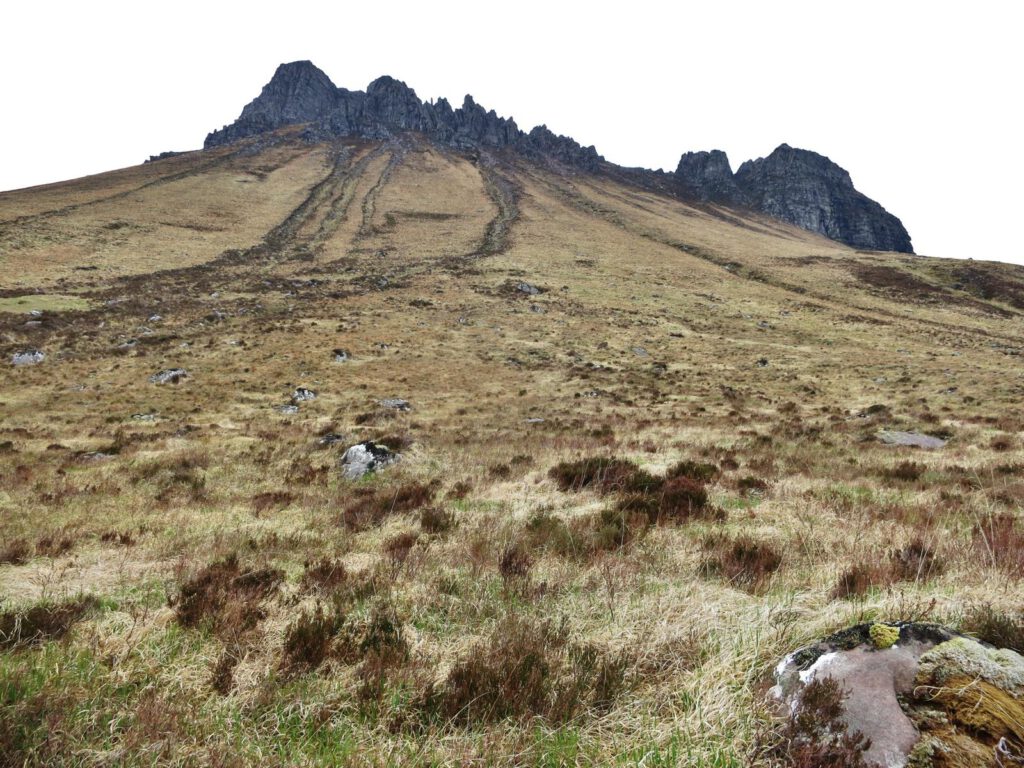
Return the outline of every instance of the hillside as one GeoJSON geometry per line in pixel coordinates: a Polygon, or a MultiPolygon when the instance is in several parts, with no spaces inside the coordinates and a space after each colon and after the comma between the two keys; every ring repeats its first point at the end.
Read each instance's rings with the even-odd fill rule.
{"type": "Polygon", "coordinates": [[[920,618],[982,633],[986,615],[1021,624],[1023,415],[1024,269],[994,262],[944,260],[853,248],[717,196],[681,195],[671,179],[501,146],[457,147],[417,128],[382,137],[326,135],[301,125],[260,124],[196,151],[66,183],[0,194],[0,627],[11,640],[0,639],[0,737],[11,745],[0,764],[318,765],[775,765],[766,692],[779,659],[804,643],[859,621],[920,618]],[[371,439],[403,457],[361,480],[346,480],[338,464],[346,448],[371,439]],[[882,431],[920,432],[946,442],[932,451],[883,444],[882,431]]]}

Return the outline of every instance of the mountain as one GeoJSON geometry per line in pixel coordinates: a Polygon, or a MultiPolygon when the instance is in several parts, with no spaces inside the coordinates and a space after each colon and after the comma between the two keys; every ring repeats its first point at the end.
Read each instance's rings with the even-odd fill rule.
{"type": "Polygon", "coordinates": [[[342,93],[303,65],[246,108],[244,119],[208,147],[81,179],[0,194],[0,689],[0,766],[255,766],[703,766],[864,765],[837,752],[839,694],[885,722],[945,766],[986,766],[998,747],[1020,752],[1021,685],[1005,690],[1021,641],[1024,568],[1024,266],[865,250],[761,213],[762,197],[795,203],[801,175],[849,190],[835,167],[788,151],[733,174],[723,153],[692,154],[671,174],[586,161],[590,153],[540,127],[524,135],[468,100],[457,110],[424,105],[397,81],[380,80],[362,94],[342,93]],[[851,662],[846,681],[793,722],[774,723],[768,684],[811,682],[809,670],[851,662]],[[917,666],[916,657],[941,636],[932,621],[1004,647],[950,676],[948,662],[917,666]]]}
{"type": "MultiPolygon", "coordinates": [[[[493,110],[487,111],[467,95],[461,107],[453,110],[446,99],[425,103],[404,82],[385,76],[373,81],[364,92],[336,87],[325,73],[307,60],[280,65],[259,96],[247,105],[234,123],[207,135],[205,148],[221,146],[291,125],[305,125],[305,136],[311,140],[350,136],[381,139],[412,130],[453,148],[466,150],[507,148],[527,156],[549,159],[588,172],[624,171],[603,160],[594,147],[584,147],[569,137],[555,135],[543,125],[523,133],[512,119],[499,117],[493,110]]],[[[725,154],[719,150],[684,154],[674,175],[678,193],[707,202],[747,207],[855,247],[912,253],[911,240],[900,220],[854,189],[848,173],[824,157],[808,151],[793,149],[784,144],[766,158],[744,163],[734,177],[725,154]]],[[[640,183],[662,187],[653,172],[634,168],[633,179],[640,183]]]]}

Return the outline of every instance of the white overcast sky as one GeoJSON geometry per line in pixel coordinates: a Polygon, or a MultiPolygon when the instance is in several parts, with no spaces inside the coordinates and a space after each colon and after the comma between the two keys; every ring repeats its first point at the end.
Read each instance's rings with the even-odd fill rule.
{"type": "Polygon", "coordinates": [[[782,142],[826,154],[850,172],[856,187],[904,220],[919,254],[1024,262],[1018,231],[1024,164],[1021,159],[1024,6],[1019,2],[764,2],[532,2],[276,2],[35,2],[8,2],[0,15],[0,191],[131,166],[160,151],[200,148],[207,132],[233,121],[282,62],[310,58],[340,86],[358,90],[383,73],[405,81],[423,98],[446,97],[457,106],[466,93],[527,129],[539,123],[591,145],[616,164],[673,170],[683,150],[723,148],[735,168],[744,160],[765,155],[782,142]]]}

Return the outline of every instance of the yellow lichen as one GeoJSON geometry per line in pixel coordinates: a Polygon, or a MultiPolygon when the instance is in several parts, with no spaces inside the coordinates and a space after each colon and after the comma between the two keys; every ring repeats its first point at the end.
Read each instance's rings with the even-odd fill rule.
{"type": "Polygon", "coordinates": [[[871,625],[869,632],[870,637],[876,648],[881,649],[891,648],[899,639],[900,633],[899,629],[885,624],[876,623],[871,625]]]}

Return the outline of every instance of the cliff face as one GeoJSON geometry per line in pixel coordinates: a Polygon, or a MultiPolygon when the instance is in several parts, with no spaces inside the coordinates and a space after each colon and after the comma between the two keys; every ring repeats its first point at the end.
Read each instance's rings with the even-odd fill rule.
{"type": "Polygon", "coordinates": [[[889,213],[880,205],[856,190],[848,172],[822,155],[783,144],[767,157],[742,163],[735,176],[735,181],[752,207],[768,215],[858,248],[913,253],[910,236],[898,218],[889,213]]]}
{"type": "Polygon", "coordinates": [[[711,151],[689,152],[682,155],[675,173],[677,182],[684,193],[703,201],[711,201],[732,204],[744,204],[748,201],[736,183],[726,153],[720,150],[711,151]]]}
{"type": "Polygon", "coordinates": [[[674,174],[677,190],[684,196],[707,202],[744,206],[857,248],[913,253],[910,237],[900,220],[855,189],[848,172],[822,155],[783,144],[767,157],[745,162],[733,175],[726,153],[719,150],[684,153],[674,174]]]}
{"type": "Polygon", "coordinates": [[[236,122],[206,136],[205,148],[218,146],[288,125],[308,123],[318,132],[328,135],[386,138],[397,132],[409,130],[421,132],[440,142],[462,149],[513,146],[527,154],[544,155],[577,167],[594,170],[602,160],[593,147],[584,147],[568,137],[557,136],[542,125],[527,134],[520,130],[514,120],[500,117],[492,110],[486,110],[467,95],[461,107],[454,110],[446,99],[425,103],[403,82],[387,76],[376,79],[364,92],[335,87],[327,76],[309,61],[281,65],[256,99],[246,106],[236,122]]]}
{"type": "Polygon", "coordinates": [[[524,155],[544,162],[551,161],[586,171],[619,172],[651,187],[707,202],[747,207],[858,248],[912,252],[910,237],[898,219],[855,189],[848,173],[823,155],[782,145],[768,157],[746,162],[733,174],[726,154],[719,150],[685,153],[673,175],[635,169],[622,169],[605,162],[593,146],[584,147],[569,137],[556,135],[542,125],[525,134],[514,122],[480,106],[468,94],[459,108],[453,108],[446,99],[425,103],[404,82],[385,76],[373,81],[364,92],[336,87],[327,75],[307,60],[281,65],[257,98],[248,104],[234,123],[206,136],[205,147],[215,147],[290,125],[307,124],[312,137],[350,136],[383,139],[403,131],[416,131],[451,147],[469,150],[509,147],[524,155]]]}

